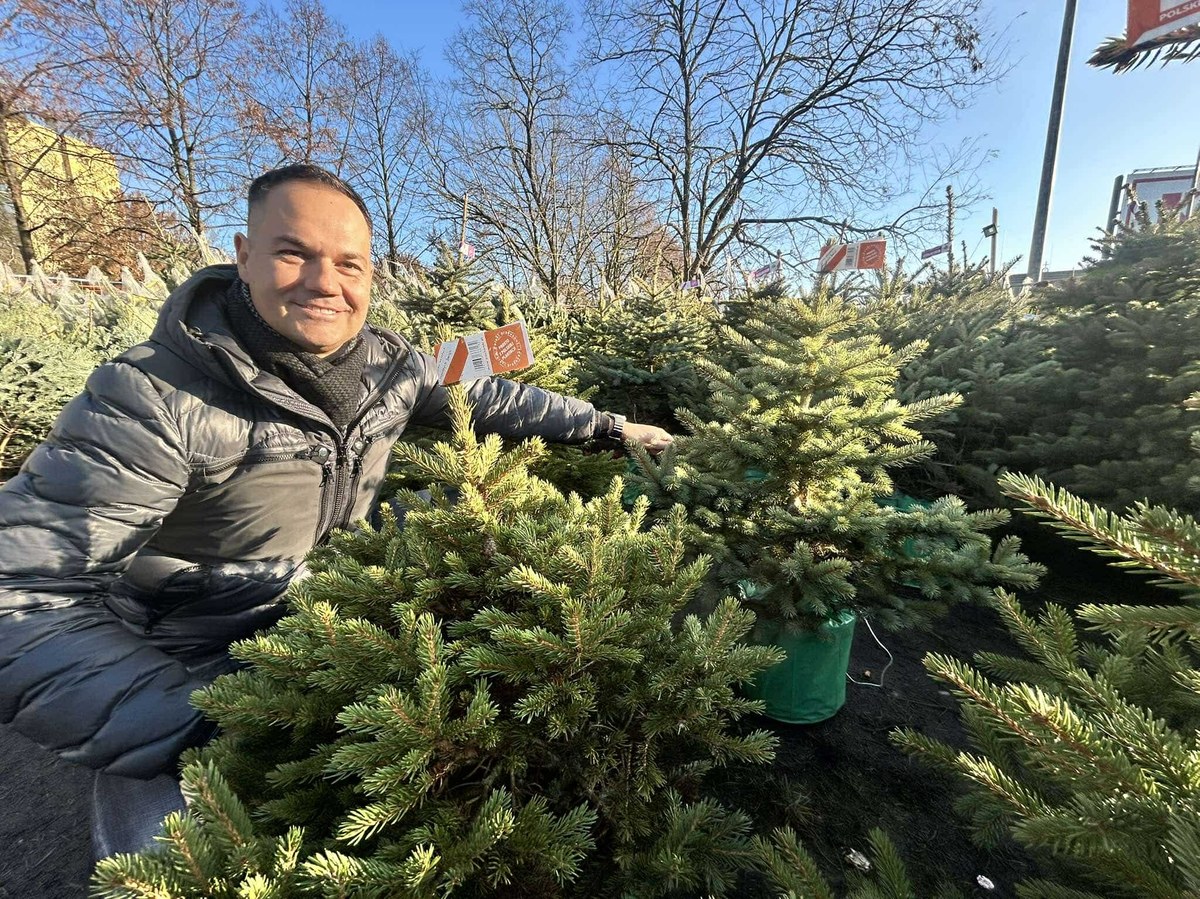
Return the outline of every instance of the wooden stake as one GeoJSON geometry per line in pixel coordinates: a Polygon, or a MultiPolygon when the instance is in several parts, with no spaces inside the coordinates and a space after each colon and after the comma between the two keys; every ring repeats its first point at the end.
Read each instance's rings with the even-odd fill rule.
{"type": "Polygon", "coordinates": [[[467,237],[468,219],[468,208],[469,194],[464,194],[462,223],[459,253],[461,261],[465,261],[465,246],[467,237]]]}

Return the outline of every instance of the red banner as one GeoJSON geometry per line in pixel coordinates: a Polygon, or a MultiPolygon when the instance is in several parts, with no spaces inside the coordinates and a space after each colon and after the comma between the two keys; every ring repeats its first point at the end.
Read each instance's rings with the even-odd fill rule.
{"type": "Polygon", "coordinates": [[[1128,47],[1132,47],[1160,39],[1185,26],[1200,25],[1200,0],[1129,0],[1126,38],[1128,47]]]}

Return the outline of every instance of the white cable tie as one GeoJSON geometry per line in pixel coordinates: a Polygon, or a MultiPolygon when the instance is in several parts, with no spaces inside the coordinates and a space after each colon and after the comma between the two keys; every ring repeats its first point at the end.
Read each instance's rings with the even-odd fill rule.
{"type": "Polygon", "coordinates": [[[884,679],[887,671],[895,661],[893,655],[890,651],[880,640],[874,630],[868,618],[864,616],[862,619],[877,644],[888,655],[888,662],[880,673],[880,683],[875,683],[868,681],[859,681],[854,678],[847,672],[846,676],[849,681],[857,685],[878,688],[884,687],[884,679]]]}

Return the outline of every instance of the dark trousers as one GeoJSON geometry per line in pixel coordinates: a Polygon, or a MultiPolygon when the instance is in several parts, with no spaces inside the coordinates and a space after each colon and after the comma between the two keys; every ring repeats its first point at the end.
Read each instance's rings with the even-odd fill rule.
{"type": "Polygon", "coordinates": [[[160,833],[163,819],[171,812],[182,810],[185,806],[178,779],[166,773],[149,780],[144,780],[97,773],[93,787],[92,826],[93,857],[95,861],[120,853],[135,853],[154,845],[154,837],[160,833]]]}

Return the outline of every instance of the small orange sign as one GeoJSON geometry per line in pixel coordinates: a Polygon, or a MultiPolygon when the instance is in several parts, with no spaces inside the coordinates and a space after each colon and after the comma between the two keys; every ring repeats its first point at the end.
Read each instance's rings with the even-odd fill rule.
{"type": "Polygon", "coordinates": [[[859,245],[857,264],[857,269],[881,269],[885,266],[886,254],[886,241],[877,240],[875,241],[863,241],[859,245]]]}
{"type": "Polygon", "coordinates": [[[524,323],[519,321],[486,332],[482,331],[436,345],[434,352],[440,381],[446,385],[474,380],[529,367],[534,361],[530,340],[524,323]]]}

